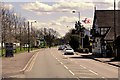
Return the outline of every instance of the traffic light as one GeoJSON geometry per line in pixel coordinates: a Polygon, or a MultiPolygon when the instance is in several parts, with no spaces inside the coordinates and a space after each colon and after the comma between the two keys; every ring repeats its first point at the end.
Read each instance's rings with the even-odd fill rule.
{"type": "Polygon", "coordinates": [[[81,38],[84,38],[84,32],[81,32],[81,38]]]}
{"type": "Polygon", "coordinates": [[[78,26],[80,31],[82,27],[80,21],[78,21],[78,26]]]}

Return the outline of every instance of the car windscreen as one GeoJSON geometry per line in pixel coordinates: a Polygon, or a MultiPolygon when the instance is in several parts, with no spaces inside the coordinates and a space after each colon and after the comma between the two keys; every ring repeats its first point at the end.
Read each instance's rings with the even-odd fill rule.
{"type": "Polygon", "coordinates": [[[73,50],[71,49],[65,49],[68,50],[73,50]]]}

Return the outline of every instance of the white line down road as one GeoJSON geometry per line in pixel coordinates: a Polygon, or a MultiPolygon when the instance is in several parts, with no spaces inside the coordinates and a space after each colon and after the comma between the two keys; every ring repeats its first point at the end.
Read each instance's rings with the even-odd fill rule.
{"type": "Polygon", "coordinates": [[[35,55],[33,60],[32,61],[30,65],[25,73],[25,77],[28,78],[75,78],[77,80],[80,78],[116,78],[118,77],[117,68],[115,68],[111,66],[98,62],[95,61],[91,59],[83,58],[82,56],[78,55],[66,55],[64,56],[62,51],[58,51],[57,48],[48,48],[46,49],[45,49],[39,52],[35,55]]]}

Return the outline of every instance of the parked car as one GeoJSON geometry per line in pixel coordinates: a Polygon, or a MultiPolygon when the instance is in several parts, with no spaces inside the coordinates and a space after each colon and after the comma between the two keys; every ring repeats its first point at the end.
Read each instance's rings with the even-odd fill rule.
{"type": "Polygon", "coordinates": [[[60,46],[59,45],[58,50],[64,50],[66,48],[64,46],[60,46]]]}
{"type": "Polygon", "coordinates": [[[64,56],[65,55],[69,54],[67,55],[71,54],[69,55],[74,55],[74,50],[71,48],[65,48],[64,52],[64,56]]]}

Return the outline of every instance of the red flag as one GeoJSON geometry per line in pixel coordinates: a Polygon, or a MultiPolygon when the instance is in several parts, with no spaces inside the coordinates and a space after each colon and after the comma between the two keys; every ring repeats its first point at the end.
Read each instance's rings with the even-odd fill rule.
{"type": "Polygon", "coordinates": [[[82,20],[85,24],[90,23],[90,19],[86,18],[84,19],[86,20],[82,20]]]}

